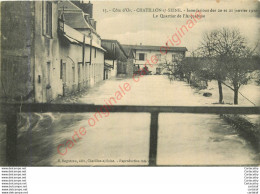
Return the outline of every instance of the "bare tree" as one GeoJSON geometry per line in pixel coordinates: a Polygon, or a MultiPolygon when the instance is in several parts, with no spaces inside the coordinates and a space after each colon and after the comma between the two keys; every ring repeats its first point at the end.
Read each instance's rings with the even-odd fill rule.
{"type": "Polygon", "coordinates": [[[225,64],[221,57],[226,52],[221,51],[219,47],[220,42],[220,30],[215,30],[213,31],[204,33],[200,48],[198,49],[201,55],[201,56],[205,58],[204,62],[206,61],[208,66],[210,67],[210,71],[212,72],[212,79],[213,79],[217,80],[218,84],[219,94],[219,103],[223,103],[223,99],[222,82],[226,79],[225,64]]]}
{"type": "Polygon", "coordinates": [[[238,104],[238,93],[240,86],[247,83],[250,78],[249,74],[252,69],[249,64],[252,56],[253,50],[250,50],[247,45],[245,37],[241,34],[239,30],[237,29],[221,28],[223,29],[214,30],[210,32],[204,34],[202,43],[201,41],[200,52],[203,57],[211,58],[212,60],[210,71],[212,72],[213,78],[218,81],[219,93],[219,103],[222,103],[223,99],[222,84],[229,85],[224,82],[227,80],[232,84],[232,87],[228,86],[234,91],[234,104],[238,104]]]}
{"type": "Polygon", "coordinates": [[[173,77],[177,77],[179,76],[182,80],[184,77],[184,75],[182,71],[181,72],[182,62],[184,58],[184,55],[181,53],[177,53],[172,56],[175,56],[171,59],[167,59],[167,56],[162,57],[159,66],[161,68],[164,70],[166,70],[169,74],[175,76],[173,77]]]}

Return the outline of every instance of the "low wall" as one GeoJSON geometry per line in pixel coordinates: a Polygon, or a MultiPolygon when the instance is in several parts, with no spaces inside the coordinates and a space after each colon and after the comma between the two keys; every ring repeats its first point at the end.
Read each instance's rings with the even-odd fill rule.
{"type": "Polygon", "coordinates": [[[229,124],[230,124],[235,127],[239,134],[240,135],[246,140],[252,144],[253,148],[258,152],[256,153],[260,153],[260,125],[258,124],[254,124],[252,123],[244,117],[243,116],[243,115],[230,115],[223,114],[225,115],[221,115],[221,119],[222,118],[229,124]]]}

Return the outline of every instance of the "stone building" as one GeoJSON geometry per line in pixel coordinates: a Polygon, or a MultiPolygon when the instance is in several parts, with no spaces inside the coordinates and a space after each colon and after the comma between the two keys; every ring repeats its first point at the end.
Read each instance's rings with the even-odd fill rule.
{"type": "Polygon", "coordinates": [[[21,101],[44,102],[49,102],[56,98],[79,90],[84,87],[92,86],[97,82],[103,80],[104,68],[104,54],[105,50],[101,48],[101,40],[95,29],[96,23],[90,14],[86,13],[76,5],[68,1],[21,1],[13,3],[14,2],[1,2],[1,67],[1,82],[3,89],[0,96],[10,100],[21,101]],[[73,19],[77,19],[73,23],[73,19]],[[72,7],[74,11],[70,10],[72,7]],[[73,14],[69,13],[76,12],[73,14]]]}
{"type": "MultiPolygon", "coordinates": [[[[103,80],[104,72],[104,54],[105,50],[101,46],[101,39],[96,30],[96,23],[93,19],[91,15],[81,10],[80,7],[86,7],[80,5],[86,5],[79,2],[64,1],[59,3],[59,19],[60,55],[61,77],[63,84],[63,90],[65,95],[68,93],[74,92],[83,88],[92,86],[99,81],[103,80]]],[[[92,15],[92,9],[93,7],[91,3],[87,3],[90,9],[85,9],[85,11],[89,11],[92,15]]]]}

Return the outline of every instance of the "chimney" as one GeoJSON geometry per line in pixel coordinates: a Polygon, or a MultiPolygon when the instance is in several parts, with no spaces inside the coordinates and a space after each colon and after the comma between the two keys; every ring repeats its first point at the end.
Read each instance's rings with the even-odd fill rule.
{"type": "Polygon", "coordinates": [[[140,46],[142,46],[142,43],[140,43],[140,46]]]}
{"type": "Polygon", "coordinates": [[[73,3],[81,9],[82,9],[83,12],[89,14],[89,17],[92,18],[93,18],[93,5],[90,1],[87,3],[83,2],[85,1],[75,0],[77,1],[70,1],[73,3]]]}

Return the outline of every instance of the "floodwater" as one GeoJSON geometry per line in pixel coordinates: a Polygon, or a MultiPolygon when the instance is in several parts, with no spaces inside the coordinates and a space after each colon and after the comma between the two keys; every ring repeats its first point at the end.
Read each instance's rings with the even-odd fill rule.
{"type": "MultiPolygon", "coordinates": [[[[20,115],[20,124],[18,142],[18,159],[21,165],[34,165],[47,166],[51,165],[60,166],[73,166],[80,165],[84,166],[105,165],[148,165],[150,115],[147,113],[110,113],[105,111],[103,113],[97,114],[95,119],[94,113],[66,114],[52,113],[20,115]],[[60,151],[63,155],[58,154],[57,146],[65,143],[70,147],[61,146],[60,151]],[[86,134],[81,135],[79,131],[82,126],[86,129],[86,134]],[[73,136],[75,141],[72,144],[73,136]],[[75,135],[75,130],[79,135],[75,135]]],[[[160,165],[240,165],[259,164],[259,160],[256,152],[247,141],[240,137],[236,130],[229,125],[217,115],[197,114],[161,113],[159,116],[159,133],[157,163],[160,165]]],[[[74,99],[75,103],[99,104],[103,105],[108,101],[110,97],[117,97],[116,104],[135,105],[198,105],[205,106],[217,102],[217,96],[208,97],[204,97],[184,82],[176,81],[170,81],[166,76],[145,76],[140,78],[138,82],[135,82],[131,79],[116,79],[106,80],[79,97],[74,99]],[[128,91],[121,91],[120,86],[123,90],[125,82],[129,84],[128,91]],[[121,97],[117,91],[121,92],[121,97]]]]}

